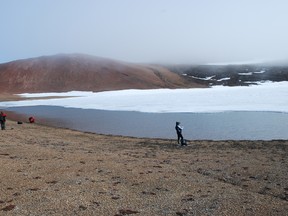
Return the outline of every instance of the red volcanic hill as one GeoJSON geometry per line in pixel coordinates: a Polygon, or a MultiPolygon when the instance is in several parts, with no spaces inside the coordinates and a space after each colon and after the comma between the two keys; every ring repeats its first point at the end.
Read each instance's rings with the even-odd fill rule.
{"type": "Polygon", "coordinates": [[[80,91],[99,91],[110,90],[133,89],[177,88],[196,87],[200,86],[160,66],[133,64],[96,57],[88,55],[76,54],[60,54],[62,55],[46,56],[23,60],[19,60],[7,63],[0,64],[0,93],[49,92],[61,92],[77,90],[80,91]]]}

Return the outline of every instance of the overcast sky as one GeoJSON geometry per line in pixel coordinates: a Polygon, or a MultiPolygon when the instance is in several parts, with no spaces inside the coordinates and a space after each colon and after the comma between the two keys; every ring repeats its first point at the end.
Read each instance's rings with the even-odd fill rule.
{"type": "Polygon", "coordinates": [[[61,53],[82,53],[130,62],[142,63],[204,63],[256,61],[280,59],[288,59],[288,0],[0,0],[1,11],[0,16],[0,63],[21,59],[61,53]]]}

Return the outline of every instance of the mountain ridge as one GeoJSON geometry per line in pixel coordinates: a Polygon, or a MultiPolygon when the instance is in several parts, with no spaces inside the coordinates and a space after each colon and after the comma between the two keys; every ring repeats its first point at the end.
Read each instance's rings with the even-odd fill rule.
{"type": "Polygon", "coordinates": [[[256,84],[269,81],[275,82],[288,81],[288,65],[281,63],[268,63],[254,64],[232,65],[179,65],[167,66],[168,69],[173,72],[188,77],[199,84],[211,86],[219,85],[230,86],[244,86],[256,84]]]}
{"type": "Polygon", "coordinates": [[[55,92],[61,92],[77,90],[80,91],[102,91],[111,90],[134,89],[178,88],[184,88],[203,87],[203,85],[195,83],[190,80],[163,67],[155,65],[129,63],[83,54],[58,54],[51,56],[44,56],[33,58],[18,60],[6,63],[0,65],[0,92],[18,93],[55,92]]]}

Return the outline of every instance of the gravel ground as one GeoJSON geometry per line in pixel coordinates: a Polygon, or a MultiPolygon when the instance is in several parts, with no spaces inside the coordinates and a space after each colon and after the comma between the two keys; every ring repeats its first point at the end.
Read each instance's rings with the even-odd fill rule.
{"type": "Polygon", "coordinates": [[[7,121],[7,130],[0,132],[0,215],[68,215],[110,215],[114,216],[133,215],[174,215],[178,216],[199,215],[288,215],[288,140],[259,141],[189,141],[188,147],[181,147],[177,145],[175,140],[153,139],[144,139],[127,137],[102,135],[49,127],[33,124],[18,124],[12,121],[7,121]]]}

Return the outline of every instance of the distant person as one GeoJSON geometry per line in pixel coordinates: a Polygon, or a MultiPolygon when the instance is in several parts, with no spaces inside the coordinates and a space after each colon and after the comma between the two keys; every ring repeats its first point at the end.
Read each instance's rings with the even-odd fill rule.
{"type": "Polygon", "coordinates": [[[35,118],[33,117],[29,117],[29,123],[34,123],[35,122],[35,118]]]}
{"type": "Polygon", "coordinates": [[[175,129],[177,134],[177,138],[178,144],[185,145],[186,145],[185,141],[182,134],[183,127],[181,125],[180,127],[180,122],[176,122],[176,124],[175,129]]]}
{"type": "Polygon", "coordinates": [[[5,126],[6,122],[6,114],[2,112],[0,114],[0,118],[1,130],[5,130],[6,128],[6,124],[5,126]]]}

